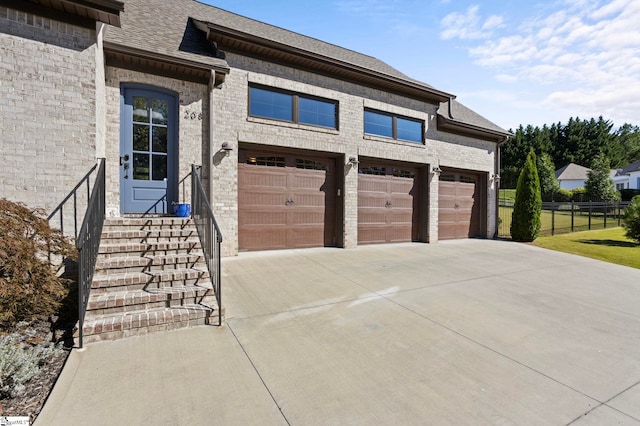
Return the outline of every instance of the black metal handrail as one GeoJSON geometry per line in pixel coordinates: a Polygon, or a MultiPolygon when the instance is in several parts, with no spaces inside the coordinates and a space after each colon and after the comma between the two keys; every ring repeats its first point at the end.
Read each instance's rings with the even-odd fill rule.
{"type": "MultiPolygon", "coordinates": [[[[91,168],[71,191],[67,195],[62,201],[51,213],[47,218],[48,222],[53,225],[51,222],[57,215],[59,220],[59,228],[63,235],[71,237],[72,236],[65,232],[65,206],[73,209],[73,237],[76,241],[78,237],[78,203],[80,189],[84,184],[86,187],[86,202],[88,203],[91,196],[91,176],[98,167],[100,163],[98,162],[91,168]],[[71,200],[73,204],[69,207],[68,204],[71,200]]],[[[81,194],[80,198],[84,198],[81,194]]],[[[80,218],[81,221],[84,218],[80,218]]]]}
{"type": "Polygon", "coordinates": [[[192,169],[191,173],[192,179],[192,215],[200,240],[205,258],[206,265],[211,278],[212,284],[218,307],[218,325],[222,325],[221,275],[221,243],[224,239],[216,221],[201,180],[201,176],[202,166],[192,165],[192,169]]]}
{"type": "Polygon", "coordinates": [[[106,190],[105,179],[105,159],[100,159],[99,166],[94,185],[93,190],[89,199],[87,210],[76,241],[76,245],[78,252],[78,304],[79,326],[79,347],[83,348],[83,331],[84,319],[86,311],[97,258],[100,244],[102,230],[105,218],[105,194],[106,190]]]}

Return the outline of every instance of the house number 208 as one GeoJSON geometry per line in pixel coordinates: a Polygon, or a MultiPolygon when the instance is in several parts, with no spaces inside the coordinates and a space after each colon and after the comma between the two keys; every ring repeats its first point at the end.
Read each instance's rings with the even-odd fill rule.
{"type": "Polygon", "coordinates": [[[194,120],[196,119],[201,121],[202,119],[202,112],[198,113],[194,111],[190,111],[186,110],[184,114],[185,114],[183,118],[186,120],[194,120]]]}

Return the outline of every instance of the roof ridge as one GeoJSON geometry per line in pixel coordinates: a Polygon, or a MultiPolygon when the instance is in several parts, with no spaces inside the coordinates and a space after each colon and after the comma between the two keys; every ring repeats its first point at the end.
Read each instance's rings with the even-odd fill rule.
{"type": "Polygon", "coordinates": [[[307,35],[282,27],[275,25],[253,18],[212,5],[199,0],[191,0],[194,2],[235,16],[239,18],[252,21],[257,23],[263,25],[283,31],[298,35],[298,36],[340,49],[341,50],[350,52],[360,56],[367,57],[374,60],[379,61],[390,67],[392,67],[398,72],[405,76],[406,78],[430,87],[432,85],[413,78],[384,61],[374,56],[360,52],[356,50],[344,47],[337,44],[331,43],[321,39],[307,35]]]}

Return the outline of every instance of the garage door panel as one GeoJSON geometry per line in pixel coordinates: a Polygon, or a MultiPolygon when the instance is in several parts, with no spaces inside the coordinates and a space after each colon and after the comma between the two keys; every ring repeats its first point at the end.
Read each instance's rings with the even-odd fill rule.
{"type": "Polygon", "coordinates": [[[417,172],[414,168],[366,164],[359,167],[358,186],[358,244],[410,241],[418,238],[419,216],[417,210],[419,193],[418,188],[417,172]]]}
{"type": "Polygon", "coordinates": [[[448,173],[441,175],[445,180],[439,182],[439,212],[438,216],[439,224],[439,239],[445,239],[466,238],[478,236],[480,231],[480,203],[477,198],[477,194],[479,189],[479,177],[476,175],[460,172],[448,173]]]}
{"type": "Polygon", "coordinates": [[[270,249],[283,249],[287,248],[287,229],[285,225],[281,229],[273,228],[266,230],[264,228],[259,232],[251,232],[256,230],[248,229],[247,232],[239,233],[239,244],[242,249],[247,250],[264,250],[264,242],[268,240],[270,249]]]}
{"type": "Polygon", "coordinates": [[[335,212],[336,206],[335,193],[335,178],[332,171],[335,167],[335,159],[323,159],[305,158],[274,154],[258,154],[241,150],[238,167],[239,197],[239,245],[241,250],[257,250],[323,246],[335,244],[336,226],[335,212]]]}
{"type": "Polygon", "coordinates": [[[249,186],[263,188],[278,188],[283,189],[287,187],[287,176],[282,172],[275,172],[264,171],[268,167],[250,166],[241,168],[243,172],[239,174],[239,186],[249,186]],[[259,169],[257,170],[251,170],[253,169],[259,169]]]}
{"type": "MultiPolygon", "coordinates": [[[[261,209],[259,210],[252,210],[244,209],[244,211],[239,214],[239,219],[245,226],[260,225],[272,226],[273,225],[279,225],[286,226],[287,222],[287,211],[270,211],[261,209]]],[[[256,233],[256,230],[252,231],[256,233]]]]}

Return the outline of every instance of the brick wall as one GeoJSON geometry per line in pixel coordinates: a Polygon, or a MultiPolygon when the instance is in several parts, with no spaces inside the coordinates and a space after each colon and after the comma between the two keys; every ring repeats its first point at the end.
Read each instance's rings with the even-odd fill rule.
{"type": "Polygon", "coordinates": [[[57,205],[95,163],[96,153],[96,94],[95,71],[96,51],[94,30],[78,27],[6,8],[0,6],[0,89],[2,100],[0,104],[0,156],[2,163],[0,170],[0,197],[22,202],[32,207],[40,207],[49,212],[57,205]]]}
{"type": "MultiPolygon", "coordinates": [[[[242,143],[259,144],[276,148],[297,148],[331,154],[342,154],[341,159],[355,156],[408,162],[420,165],[437,165],[471,170],[484,173],[488,178],[494,170],[495,144],[467,137],[441,132],[436,129],[436,105],[404,97],[307,72],[228,53],[227,59],[232,68],[221,90],[215,92],[214,145],[226,142],[234,147],[233,156],[215,161],[212,173],[213,197],[212,202],[225,236],[225,254],[235,254],[237,250],[237,222],[238,218],[237,183],[237,149],[242,143]],[[261,84],[339,101],[340,118],[338,131],[248,117],[248,83],[261,84]],[[424,120],[426,132],[424,145],[363,135],[363,107],[372,108],[424,120]]],[[[343,240],[345,247],[355,247],[357,243],[357,170],[347,167],[345,171],[343,240]]],[[[437,228],[438,213],[437,202],[437,178],[429,177],[429,204],[428,241],[438,241],[437,228]]],[[[495,191],[490,182],[487,192],[487,235],[492,236],[495,229],[495,191]]]]}

